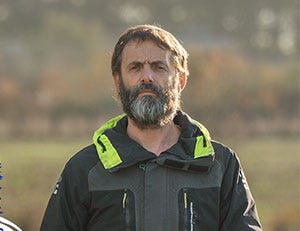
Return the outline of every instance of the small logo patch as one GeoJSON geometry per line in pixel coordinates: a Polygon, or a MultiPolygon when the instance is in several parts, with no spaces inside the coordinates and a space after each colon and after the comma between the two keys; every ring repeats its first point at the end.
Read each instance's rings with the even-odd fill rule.
{"type": "Polygon", "coordinates": [[[240,178],[246,190],[249,190],[249,187],[245,176],[242,170],[240,170],[239,175],[240,178]]]}
{"type": "Polygon", "coordinates": [[[61,180],[62,182],[62,177],[60,176],[57,182],[54,190],[53,193],[55,196],[58,192],[59,187],[60,185],[61,180]]]}

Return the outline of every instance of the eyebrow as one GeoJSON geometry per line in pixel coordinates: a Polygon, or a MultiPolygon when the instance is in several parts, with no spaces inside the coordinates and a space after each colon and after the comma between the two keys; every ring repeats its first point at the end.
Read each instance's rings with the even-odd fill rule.
{"type": "Polygon", "coordinates": [[[164,62],[159,60],[151,62],[147,62],[151,65],[155,64],[153,65],[162,64],[166,66],[168,65],[164,62]]]}
{"type": "Polygon", "coordinates": [[[134,61],[128,64],[127,67],[128,68],[132,66],[138,65],[142,65],[140,64],[145,65],[143,64],[147,63],[152,66],[153,65],[158,65],[162,64],[163,65],[167,68],[169,69],[168,65],[164,62],[160,60],[158,60],[151,62],[147,61],[143,62],[138,61],[134,61]]]}

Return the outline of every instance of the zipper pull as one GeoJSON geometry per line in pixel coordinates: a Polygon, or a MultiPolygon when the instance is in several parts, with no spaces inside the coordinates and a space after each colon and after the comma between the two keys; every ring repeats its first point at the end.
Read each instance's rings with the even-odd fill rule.
{"type": "Polygon", "coordinates": [[[127,189],[124,189],[122,204],[123,206],[124,219],[125,225],[125,229],[126,231],[130,231],[130,220],[131,220],[129,208],[128,203],[128,194],[127,189]]]}
{"type": "Polygon", "coordinates": [[[123,195],[122,206],[123,204],[123,209],[125,209],[126,205],[127,193],[127,189],[125,189],[123,195]]]}

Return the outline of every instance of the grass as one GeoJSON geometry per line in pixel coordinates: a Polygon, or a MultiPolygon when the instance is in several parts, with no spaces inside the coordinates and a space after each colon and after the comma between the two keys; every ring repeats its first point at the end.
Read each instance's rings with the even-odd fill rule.
{"type": "Polygon", "coordinates": [[[297,231],[300,227],[299,221],[300,217],[300,200],[299,202],[300,188],[299,180],[300,174],[300,143],[298,138],[277,138],[263,137],[259,139],[239,140],[228,141],[233,146],[241,161],[245,172],[253,195],[256,201],[259,213],[264,229],[264,230],[279,231],[283,230],[288,231],[297,231]]]}
{"type": "Polygon", "coordinates": [[[60,140],[28,141],[16,141],[4,141],[0,142],[0,148],[3,179],[1,183],[3,188],[0,192],[2,199],[1,205],[4,213],[3,216],[13,221],[26,231],[38,230],[43,214],[49,198],[54,188],[56,181],[66,162],[72,155],[89,142],[82,140],[60,140]]]}
{"type": "MultiPolygon", "coordinates": [[[[38,230],[43,214],[45,208],[56,181],[66,162],[74,153],[90,143],[90,139],[72,140],[54,140],[29,141],[19,140],[0,141],[0,163],[2,163],[2,173],[3,178],[0,183],[2,187],[0,194],[2,198],[0,202],[4,217],[8,218],[20,226],[24,230],[38,230]]],[[[235,150],[241,161],[250,185],[253,196],[255,197],[261,220],[265,230],[276,231],[284,230],[289,231],[299,230],[299,161],[300,149],[299,140],[295,138],[288,139],[276,138],[260,138],[254,139],[229,139],[224,142],[235,150]]]]}

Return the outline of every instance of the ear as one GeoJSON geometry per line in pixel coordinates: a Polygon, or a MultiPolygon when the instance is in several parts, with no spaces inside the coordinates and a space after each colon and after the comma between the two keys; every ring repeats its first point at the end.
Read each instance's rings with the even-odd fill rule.
{"type": "Polygon", "coordinates": [[[184,88],[187,82],[187,76],[186,72],[180,72],[179,75],[179,92],[181,92],[184,88]]]}
{"type": "Polygon", "coordinates": [[[115,88],[117,92],[118,93],[119,93],[119,89],[120,83],[119,75],[117,74],[116,74],[112,77],[114,78],[114,82],[115,88]]]}

